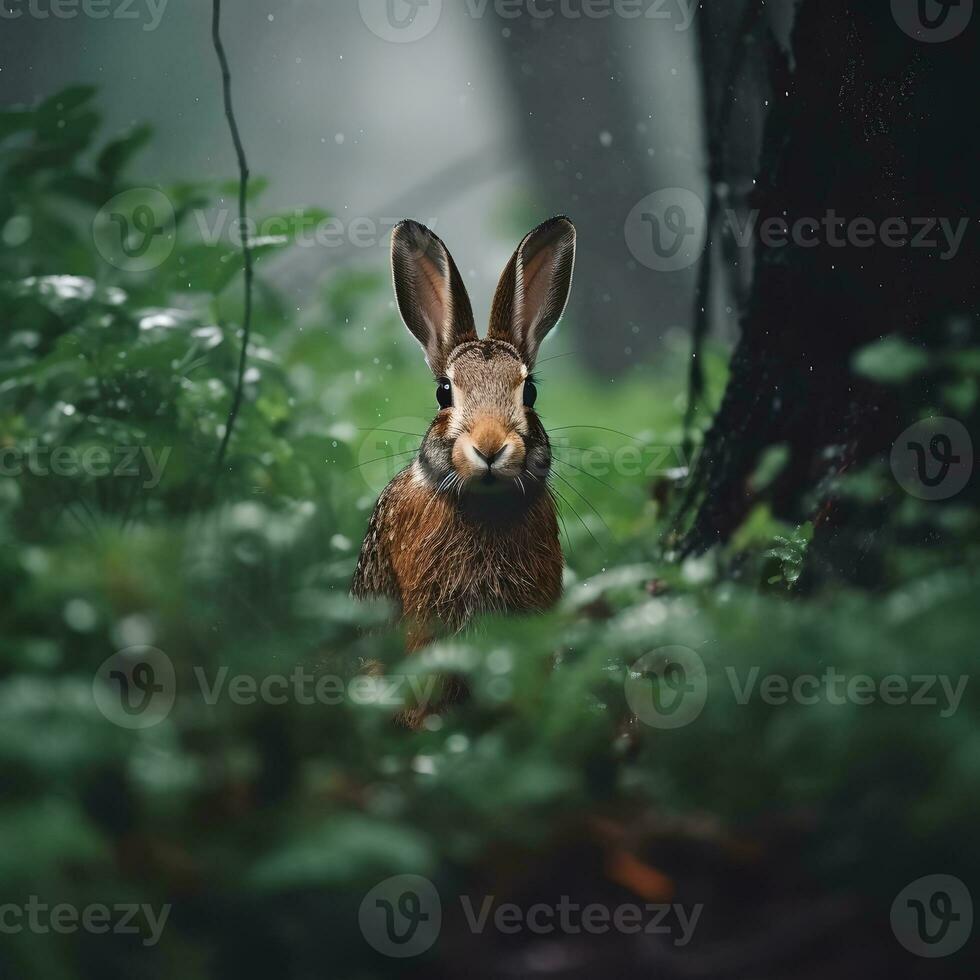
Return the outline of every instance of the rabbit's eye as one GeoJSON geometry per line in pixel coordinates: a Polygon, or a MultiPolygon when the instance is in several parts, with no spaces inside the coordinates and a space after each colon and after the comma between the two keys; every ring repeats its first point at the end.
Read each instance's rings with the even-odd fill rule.
{"type": "Polygon", "coordinates": [[[437,383],[437,388],[436,395],[439,406],[443,409],[452,407],[453,403],[452,389],[451,382],[445,378],[440,378],[437,383]]]}
{"type": "Polygon", "coordinates": [[[524,405],[529,408],[533,408],[537,398],[537,389],[533,381],[527,380],[524,385],[523,398],[524,405]]]}

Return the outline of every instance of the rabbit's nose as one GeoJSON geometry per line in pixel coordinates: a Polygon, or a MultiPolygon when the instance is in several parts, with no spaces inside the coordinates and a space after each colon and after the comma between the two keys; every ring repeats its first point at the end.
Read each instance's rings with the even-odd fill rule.
{"type": "Polygon", "coordinates": [[[486,452],[475,446],[473,448],[479,458],[487,464],[488,469],[492,469],[495,462],[505,453],[506,445],[502,445],[497,450],[490,452],[486,452]]]}
{"type": "Polygon", "coordinates": [[[474,451],[476,457],[473,461],[476,465],[485,464],[489,471],[496,464],[502,463],[502,457],[507,453],[508,434],[506,429],[500,420],[490,415],[484,415],[476,420],[469,433],[469,441],[474,451]]]}

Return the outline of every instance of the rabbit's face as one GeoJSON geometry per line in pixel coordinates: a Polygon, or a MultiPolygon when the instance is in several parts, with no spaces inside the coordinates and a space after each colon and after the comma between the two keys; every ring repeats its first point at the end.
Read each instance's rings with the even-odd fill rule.
{"type": "Polygon", "coordinates": [[[423,443],[418,462],[419,473],[437,487],[444,485],[480,493],[512,488],[526,493],[549,476],[551,457],[547,436],[533,408],[536,391],[527,366],[514,346],[500,340],[472,341],[455,348],[447,360],[444,376],[437,381],[437,393],[442,409],[423,443]]]}
{"type": "Polygon", "coordinates": [[[492,492],[511,489],[526,497],[544,485],[550,470],[551,454],[548,438],[534,409],[536,390],[531,376],[540,343],[561,317],[569,294],[575,250],[575,230],[568,218],[554,218],[525,236],[501,277],[493,303],[489,333],[483,341],[477,336],[469,299],[453,259],[440,239],[425,227],[409,220],[396,226],[392,242],[392,260],[396,297],[404,322],[421,345],[437,381],[437,397],[441,410],[426,435],[414,466],[414,477],[439,493],[492,492]]]}

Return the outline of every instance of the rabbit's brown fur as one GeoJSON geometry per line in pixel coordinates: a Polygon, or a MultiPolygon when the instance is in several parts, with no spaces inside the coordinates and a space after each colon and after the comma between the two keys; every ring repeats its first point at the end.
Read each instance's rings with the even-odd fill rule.
{"type": "Polygon", "coordinates": [[[379,500],[366,537],[355,581],[355,596],[384,595],[397,601],[408,624],[409,647],[415,649],[432,638],[431,631],[439,626],[452,631],[461,630],[475,614],[495,612],[542,611],[552,606],[561,595],[563,561],[553,501],[542,491],[512,519],[462,507],[456,498],[437,494],[418,484],[409,468],[391,482],[379,500]]]}
{"type": "Polygon", "coordinates": [[[417,458],[386,487],[377,503],[361,551],[352,589],[356,597],[384,596],[395,600],[407,625],[409,649],[417,649],[443,630],[458,631],[480,613],[543,611],[560,598],[563,566],[555,507],[546,483],[552,458],[546,433],[534,409],[532,371],[540,343],[562,314],[570,288],[576,235],[568,219],[556,218],[535,229],[522,242],[502,276],[495,299],[488,338],[478,339],[469,300],[449,251],[431,231],[411,221],[395,228],[392,247],[395,289],[403,319],[424,350],[448,404],[443,405],[425,437],[417,458]]]}

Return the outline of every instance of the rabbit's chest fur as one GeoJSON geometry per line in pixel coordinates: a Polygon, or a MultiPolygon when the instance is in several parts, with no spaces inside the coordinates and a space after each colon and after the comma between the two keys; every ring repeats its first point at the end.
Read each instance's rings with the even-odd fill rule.
{"type": "Polygon", "coordinates": [[[438,624],[450,630],[461,630],[473,616],[481,613],[539,611],[551,607],[560,598],[563,563],[553,502],[545,491],[503,507],[478,500],[466,508],[453,494],[437,494],[415,481],[410,470],[399,475],[380,497],[358,567],[359,592],[387,594],[399,601],[405,618],[419,624],[438,624]]]}

